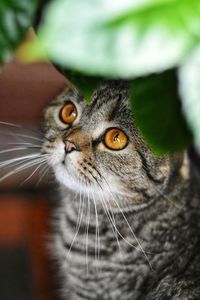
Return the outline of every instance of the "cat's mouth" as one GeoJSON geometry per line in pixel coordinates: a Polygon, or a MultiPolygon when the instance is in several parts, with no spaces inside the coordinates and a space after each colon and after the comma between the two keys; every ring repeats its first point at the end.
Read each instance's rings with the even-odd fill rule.
{"type": "Polygon", "coordinates": [[[76,192],[80,192],[80,189],[85,190],[91,189],[92,183],[89,177],[87,177],[85,168],[80,161],[82,158],[80,152],[66,153],[64,142],[60,141],[53,144],[44,144],[43,151],[48,154],[48,163],[52,168],[55,174],[56,179],[62,184],[68,188],[76,192]]]}

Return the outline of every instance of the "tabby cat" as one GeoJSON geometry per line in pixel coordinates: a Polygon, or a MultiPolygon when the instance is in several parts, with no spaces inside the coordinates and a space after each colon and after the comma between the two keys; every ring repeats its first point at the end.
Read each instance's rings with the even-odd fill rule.
{"type": "Polygon", "coordinates": [[[60,194],[59,207],[56,212],[52,252],[56,259],[58,265],[62,299],[69,300],[87,299],[116,300],[200,299],[200,209],[200,192],[199,175],[185,153],[174,153],[156,157],[146,144],[133,123],[134,115],[129,108],[129,86],[128,82],[117,80],[103,82],[101,86],[93,93],[91,104],[87,105],[84,100],[75,89],[68,87],[53,101],[45,111],[44,120],[44,133],[45,139],[42,149],[42,153],[48,156],[48,162],[55,174],[56,179],[60,184],[60,194]]]}

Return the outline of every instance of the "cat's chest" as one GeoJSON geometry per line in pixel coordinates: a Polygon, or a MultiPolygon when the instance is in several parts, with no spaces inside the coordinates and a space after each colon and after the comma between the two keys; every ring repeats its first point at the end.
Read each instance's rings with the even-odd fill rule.
{"type": "MultiPolygon", "coordinates": [[[[141,289],[152,270],[150,253],[145,252],[148,246],[146,241],[137,239],[135,234],[128,229],[124,224],[120,224],[118,220],[113,221],[112,225],[108,222],[106,218],[100,219],[97,226],[95,217],[90,216],[90,223],[86,217],[80,224],[73,221],[72,214],[70,217],[63,214],[59,221],[58,232],[55,239],[58,252],[60,269],[64,280],[63,287],[69,286],[75,295],[82,295],[82,300],[85,296],[88,299],[139,299],[141,295],[141,289]]],[[[74,299],[80,299],[75,297],[74,299]]]]}
{"type": "MultiPolygon", "coordinates": [[[[102,244],[99,256],[98,255],[98,249],[95,253],[95,243],[92,238],[88,239],[87,244],[81,242],[77,243],[74,242],[74,247],[71,248],[70,255],[68,252],[70,248],[62,242],[60,234],[57,238],[59,241],[59,257],[60,255],[59,263],[63,281],[63,287],[66,299],[74,300],[83,299],[95,299],[104,300],[113,299],[135,300],[141,299],[142,293],[142,287],[148,279],[150,271],[150,265],[139,251],[135,251],[133,250],[128,253],[123,252],[121,246],[117,249],[111,254],[111,248],[114,249],[114,246],[107,250],[102,244]]],[[[102,241],[100,237],[100,244],[102,241]]]]}
{"type": "Polygon", "coordinates": [[[68,210],[67,214],[63,213],[59,215],[59,220],[57,224],[57,233],[55,236],[56,254],[58,258],[61,272],[64,279],[63,286],[66,290],[65,294],[73,293],[67,299],[123,299],[128,300],[141,299],[147,291],[151,285],[156,284],[167,275],[177,273],[184,269],[192,254],[193,243],[196,243],[194,236],[195,227],[189,225],[189,219],[180,218],[175,214],[173,218],[170,212],[170,223],[169,223],[167,214],[163,214],[157,221],[153,217],[145,223],[144,219],[138,218],[139,221],[127,217],[127,219],[110,216],[99,215],[97,220],[96,215],[85,215],[80,213],[81,217],[75,216],[73,211],[68,210]],[[190,249],[184,246],[190,241],[190,249]]]}

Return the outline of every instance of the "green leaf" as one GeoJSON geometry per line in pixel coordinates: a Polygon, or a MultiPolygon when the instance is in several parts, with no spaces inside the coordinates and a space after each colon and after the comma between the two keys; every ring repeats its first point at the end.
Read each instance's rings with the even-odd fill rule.
{"type": "Polygon", "coordinates": [[[44,18],[39,31],[40,40],[42,46],[33,46],[31,56],[39,57],[41,49],[45,49],[50,59],[63,66],[89,74],[114,77],[132,77],[139,76],[155,72],[159,72],[177,65],[181,62],[200,41],[200,0],[194,0],[98,0],[53,0],[46,11],[44,18]]]}
{"type": "Polygon", "coordinates": [[[1,0],[0,3],[0,66],[5,61],[7,61],[11,57],[13,50],[17,47],[24,37],[27,30],[31,25],[36,8],[37,4],[37,0],[1,0]]]}
{"type": "Polygon", "coordinates": [[[181,107],[181,103],[179,100],[177,89],[177,82],[175,70],[170,70],[160,74],[152,75],[148,77],[140,78],[133,81],[131,89],[131,105],[134,116],[134,118],[139,130],[148,144],[156,154],[162,154],[181,150],[187,147],[192,142],[192,136],[186,125],[186,123],[182,115],[181,107]]]}
{"type": "Polygon", "coordinates": [[[184,113],[187,119],[189,125],[193,132],[194,136],[195,144],[200,152],[200,47],[197,47],[193,53],[186,61],[184,65],[180,68],[179,73],[179,79],[180,83],[179,88],[181,98],[183,106],[184,113]]]}
{"type": "Polygon", "coordinates": [[[91,100],[91,97],[94,92],[99,85],[102,80],[102,78],[98,77],[93,77],[84,75],[78,72],[73,71],[61,68],[62,67],[56,66],[59,71],[75,86],[84,98],[87,104],[88,103],[89,104],[91,100]]]}

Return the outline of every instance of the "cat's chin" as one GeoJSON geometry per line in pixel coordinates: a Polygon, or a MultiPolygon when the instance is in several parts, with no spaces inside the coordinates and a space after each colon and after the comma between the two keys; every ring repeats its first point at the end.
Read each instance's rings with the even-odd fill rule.
{"type": "Polygon", "coordinates": [[[67,188],[75,192],[76,192],[80,190],[80,183],[70,175],[65,166],[61,164],[58,164],[53,167],[53,168],[57,181],[63,185],[67,188]]]}
{"type": "Polygon", "coordinates": [[[54,169],[55,176],[58,182],[68,189],[76,193],[82,192],[81,193],[86,195],[88,198],[88,193],[95,193],[96,195],[97,190],[85,184],[79,179],[72,176],[68,171],[65,165],[59,164],[53,166],[53,171],[54,169]]]}

